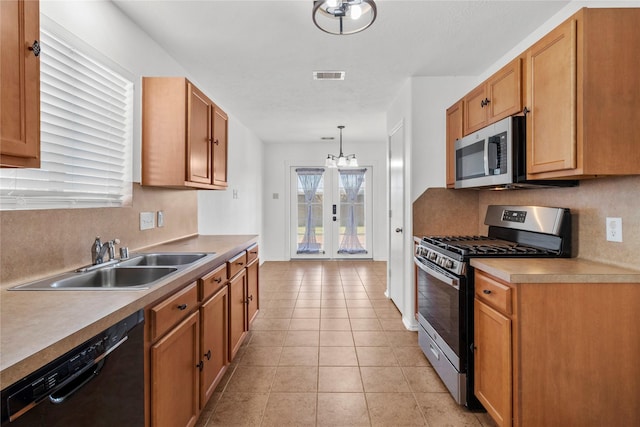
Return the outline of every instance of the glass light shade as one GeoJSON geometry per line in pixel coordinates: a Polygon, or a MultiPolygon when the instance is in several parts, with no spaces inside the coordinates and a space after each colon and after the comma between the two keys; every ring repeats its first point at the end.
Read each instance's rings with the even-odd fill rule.
{"type": "Polygon", "coordinates": [[[336,167],[336,163],[334,159],[330,156],[328,156],[325,162],[325,167],[331,168],[335,168],[336,167]]]}
{"type": "Polygon", "coordinates": [[[358,163],[356,157],[354,156],[349,160],[348,165],[350,167],[358,167],[358,163]]]}
{"type": "Polygon", "coordinates": [[[357,33],[371,26],[375,20],[377,15],[377,8],[374,0],[314,0],[313,5],[312,17],[316,26],[323,31],[330,34],[341,35],[345,35],[357,33]]]}
{"type": "Polygon", "coordinates": [[[347,160],[345,157],[341,156],[338,158],[337,165],[339,167],[344,167],[348,165],[347,160]]]}

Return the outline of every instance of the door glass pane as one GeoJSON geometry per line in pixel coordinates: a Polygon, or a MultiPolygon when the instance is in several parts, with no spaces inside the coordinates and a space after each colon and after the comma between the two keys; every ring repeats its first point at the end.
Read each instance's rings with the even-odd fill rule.
{"type": "Polygon", "coordinates": [[[297,178],[297,236],[296,238],[298,254],[319,254],[324,253],[324,221],[323,203],[325,198],[324,185],[324,168],[296,168],[297,178]]]}
{"type": "Polygon", "coordinates": [[[340,203],[339,208],[340,216],[338,253],[343,254],[362,254],[367,253],[366,248],[366,232],[365,187],[366,169],[347,169],[343,170],[339,170],[339,197],[340,203]]]}

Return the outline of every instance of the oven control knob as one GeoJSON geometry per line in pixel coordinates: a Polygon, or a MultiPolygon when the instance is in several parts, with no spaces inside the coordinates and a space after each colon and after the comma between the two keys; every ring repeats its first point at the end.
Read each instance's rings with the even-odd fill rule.
{"type": "Polygon", "coordinates": [[[437,254],[433,252],[432,252],[428,254],[428,259],[434,261],[437,259],[437,254]]]}
{"type": "Polygon", "coordinates": [[[453,261],[451,260],[447,260],[445,266],[447,268],[452,268],[454,265],[453,261]]]}

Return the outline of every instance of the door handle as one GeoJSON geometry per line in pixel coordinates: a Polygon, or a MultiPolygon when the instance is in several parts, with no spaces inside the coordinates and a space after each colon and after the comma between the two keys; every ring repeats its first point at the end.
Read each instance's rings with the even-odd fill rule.
{"type": "Polygon", "coordinates": [[[403,231],[403,229],[399,227],[395,229],[395,232],[398,233],[402,233],[403,231]]]}
{"type": "Polygon", "coordinates": [[[333,221],[336,222],[337,221],[337,217],[335,216],[333,216],[333,221]]]}

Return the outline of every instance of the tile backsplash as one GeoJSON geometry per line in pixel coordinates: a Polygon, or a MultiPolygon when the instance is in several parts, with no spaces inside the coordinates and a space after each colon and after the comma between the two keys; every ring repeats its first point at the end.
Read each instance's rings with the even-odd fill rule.
{"type": "Polygon", "coordinates": [[[130,251],[197,233],[197,192],[192,190],[180,190],[144,187],[134,183],[133,206],[122,208],[72,209],[17,211],[0,211],[0,285],[4,286],[27,281],[76,268],[91,263],[90,249],[95,237],[100,235],[103,241],[119,238],[122,246],[128,246],[130,251]],[[139,231],[139,212],[155,212],[159,210],[164,211],[165,223],[164,227],[139,231]]]}
{"type": "Polygon", "coordinates": [[[432,234],[487,234],[487,228],[484,224],[484,216],[488,205],[494,204],[509,205],[535,205],[570,208],[572,213],[573,247],[574,256],[640,270],[640,176],[627,176],[625,177],[609,177],[581,180],[579,187],[496,191],[483,190],[477,191],[451,190],[440,188],[430,188],[414,202],[413,211],[414,235],[418,236],[432,234]],[[606,241],[605,225],[606,217],[622,217],[623,243],[606,241]]]}

